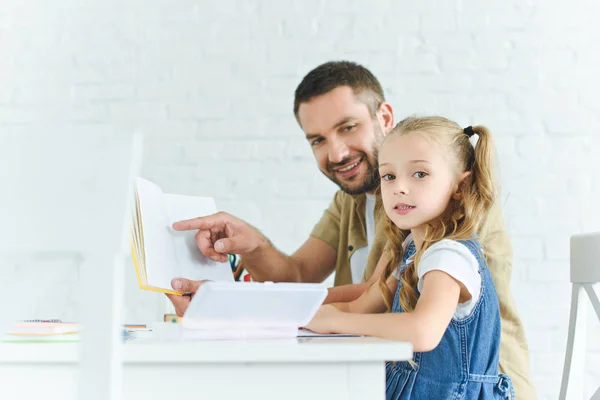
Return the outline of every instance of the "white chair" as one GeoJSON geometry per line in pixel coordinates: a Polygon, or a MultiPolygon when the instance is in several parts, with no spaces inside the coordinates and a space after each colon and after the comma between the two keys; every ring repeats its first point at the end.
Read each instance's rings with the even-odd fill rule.
{"type": "MultiPolygon", "coordinates": [[[[559,400],[572,399],[582,399],[584,387],[586,331],[587,305],[586,294],[589,299],[598,318],[600,321],[600,303],[598,293],[598,284],[600,280],[600,232],[595,233],[576,235],[572,236],[570,242],[570,279],[572,283],[572,292],[568,336],[563,374],[559,400]]],[[[600,388],[592,395],[592,400],[600,400],[600,388]]]]}
{"type": "MultiPolygon", "coordinates": [[[[131,192],[132,178],[137,175],[141,161],[141,136],[132,132],[119,130],[111,126],[80,127],[52,129],[45,127],[3,128],[0,135],[0,253],[15,256],[43,253],[55,253],[74,256],[81,260],[81,278],[79,320],[83,327],[80,354],[79,398],[89,400],[116,400],[122,397],[121,331],[123,303],[123,269],[131,192]]],[[[11,322],[18,318],[18,308],[3,307],[3,321],[11,322]]],[[[10,299],[2,298],[0,304],[6,304],[10,299]]],[[[5,331],[0,325],[0,333],[5,331]]]]}

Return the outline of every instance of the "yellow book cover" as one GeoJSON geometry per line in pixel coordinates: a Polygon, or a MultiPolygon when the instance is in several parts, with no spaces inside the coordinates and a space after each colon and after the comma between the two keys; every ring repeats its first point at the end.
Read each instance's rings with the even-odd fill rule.
{"type": "Polygon", "coordinates": [[[214,214],[217,210],[214,198],[163,193],[159,186],[138,176],[135,183],[130,234],[131,253],[140,289],[178,295],[183,295],[171,288],[171,280],[175,278],[183,278],[195,280],[234,281],[232,271],[228,262],[217,262],[203,255],[198,248],[195,239],[196,231],[174,231],[172,227],[173,222],[214,214]]]}

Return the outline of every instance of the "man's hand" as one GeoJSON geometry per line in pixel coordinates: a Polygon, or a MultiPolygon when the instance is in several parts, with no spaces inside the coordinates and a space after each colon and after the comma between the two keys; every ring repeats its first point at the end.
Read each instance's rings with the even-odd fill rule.
{"type": "Polygon", "coordinates": [[[223,262],[227,261],[227,253],[244,255],[252,252],[261,246],[268,245],[268,241],[257,229],[245,222],[225,212],[220,212],[209,216],[186,220],[177,222],[173,224],[173,229],[180,231],[189,230],[198,230],[196,237],[196,242],[202,254],[216,261],[223,262]]]}
{"type": "Polygon", "coordinates": [[[197,291],[200,286],[206,281],[204,280],[200,281],[196,281],[180,278],[171,280],[171,285],[173,289],[179,292],[186,293],[182,296],[167,294],[167,296],[170,300],[174,306],[176,311],[177,316],[182,317],[186,310],[191,300],[197,291]]]}

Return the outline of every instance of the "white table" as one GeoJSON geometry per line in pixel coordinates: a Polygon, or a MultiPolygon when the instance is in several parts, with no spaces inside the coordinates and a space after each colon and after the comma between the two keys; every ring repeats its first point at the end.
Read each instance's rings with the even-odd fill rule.
{"type": "MultiPolygon", "coordinates": [[[[284,399],[288,400],[345,399],[383,399],[385,395],[385,360],[408,360],[412,355],[411,344],[363,337],[317,337],[278,340],[231,341],[161,341],[154,339],[138,339],[127,343],[123,349],[123,399],[164,400],[176,398],[195,399],[284,399]]],[[[5,343],[0,345],[0,387],[2,399],[48,399],[75,400],[77,395],[79,345],[73,343],[5,343]]]]}

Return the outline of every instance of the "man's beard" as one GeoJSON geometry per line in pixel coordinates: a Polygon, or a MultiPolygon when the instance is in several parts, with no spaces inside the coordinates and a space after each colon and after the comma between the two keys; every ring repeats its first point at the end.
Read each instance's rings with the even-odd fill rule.
{"type": "Polygon", "coordinates": [[[324,173],[330,180],[340,187],[341,190],[350,195],[359,195],[365,193],[372,192],[376,190],[380,184],[380,178],[378,170],[378,151],[379,147],[383,141],[384,135],[376,119],[373,122],[375,140],[373,146],[370,158],[365,152],[357,152],[362,163],[364,161],[367,169],[362,182],[352,186],[339,181],[336,177],[334,168],[346,165],[356,159],[355,155],[344,158],[340,163],[327,163],[327,173],[324,173]]]}
{"type": "Polygon", "coordinates": [[[366,166],[366,172],[362,182],[351,185],[337,179],[333,170],[337,166],[341,166],[352,161],[349,157],[336,164],[328,164],[328,170],[329,174],[325,174],[330,180],[340,187],[340,189],[350,195],[357,195],[369,192],[373,192],[380,185],[380,178],[377,166],[377,150],[374,149],[374,153],[369,158],[365,152],[359,152],[361,163],[364,161],[366,166]]]}

